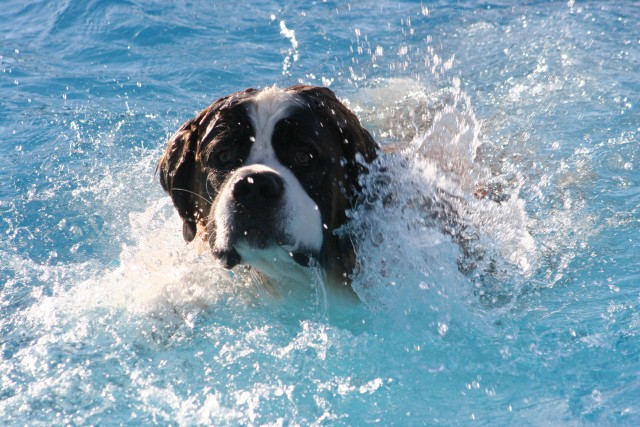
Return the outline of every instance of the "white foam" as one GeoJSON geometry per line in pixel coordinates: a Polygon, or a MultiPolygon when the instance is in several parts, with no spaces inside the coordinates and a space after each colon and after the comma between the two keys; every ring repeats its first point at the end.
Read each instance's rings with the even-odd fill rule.
{"type": "MultiPolygon", "coordinates": [[[[357,100],[358,109],[378,112],[367,116],[376,126],[387,130],[381,139],[388,153],[381,158],[368,179],[375,188],[372,193],[388,191],[394,201],[385,203],[379,202],[354,212],[355,222],[350,229],[360,236],[360,275],[355,284],[358,293],[371,307],[391,306],[397,308],[398,299],[413,307],[426,306],[444,312],[475,294],[494,291],[507,292],[517,291],[517,283],[532,273],[538,258],[536,243],[529,231],[530,223],[523,200],[518,197],[518,189],[506,189],[499,202],[477,196],[478,189],[488,188],[494,172],[476,156],[480,145],[480,124],[476,118],[469,99],[455,82],[449,90],[429,90],[418,83],[402,79],[382,82],[382,88],[366,91],[364,99],[357,100]],[[434,219],[432,212],[439,207],[446,211],[434,219]],[[452,235],[467,236],[463,246],[452,235]],[[399,119],[390,125],[386,112],[399,119]],[[386,188],[375,183],[386,180],[386,188]],[[459,269],[471,270],[465,276],[459,269]]],[[[442,326],[447,321],[436,314],[433,324],[442,326]]]]}

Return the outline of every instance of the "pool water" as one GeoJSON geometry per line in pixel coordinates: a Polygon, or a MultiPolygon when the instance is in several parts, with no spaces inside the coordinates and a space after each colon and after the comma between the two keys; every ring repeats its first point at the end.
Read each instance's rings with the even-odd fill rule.
{"type": "Polygon", "coordinates": [[[582,1],[484,1],[237,2],[121,0],[6,1],[0,12],[0,414],[4,425],[640,425],[640,8],[635,2],[582,1]],[[358,236],[359,268],[352,281],[360,303],[330,297],[320,274],[304,291],[277,296],[241,269],[230,273],[219,268],[208,253],[183,243],[180,223],[154,172],[167,139],[181,124],[218,97],[247,87],[286,86],[300,82],[330,86],[384,145],[397,148],[372,167],[372,188],[382,179],[393,200],[383,204],[379,198],[354,210],[347,231],[358,236]],[[453,205],[466,240],[459,245],[428,212],[441,201],[453,205]]]}

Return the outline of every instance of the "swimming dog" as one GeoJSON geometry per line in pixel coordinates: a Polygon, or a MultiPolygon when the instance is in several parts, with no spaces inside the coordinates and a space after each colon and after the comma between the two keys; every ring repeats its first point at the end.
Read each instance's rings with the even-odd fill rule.
{"type": "Polygon", "coordinates": [[[170,196],[183,222],[183,236],[187,243],[199,237],[208,243],[215,258],[227,269],[243,264],[256,270],[270,281],[280,281],[298,277],[314,266],[319,267],[330,282],[348,287],[356,262],[355,250],[350,236],[335,232],[348,221],[347,212],[354,207],[361,189],[360,177],[368,171],[367,167],[377,156],[379,146],[353,113],[328,88],[303,85],[296,85],[286,88],[269,87],[261,90],[247,89],[219,99],[183,125],[171,138],[158,166],[161,186],[170,196]]]}

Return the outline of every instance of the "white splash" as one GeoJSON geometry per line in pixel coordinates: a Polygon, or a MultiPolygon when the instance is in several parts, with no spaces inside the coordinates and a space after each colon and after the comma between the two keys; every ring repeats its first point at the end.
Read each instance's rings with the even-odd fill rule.
{"type": "Polygon", "coordinates": [[[299,45],[294,30],[287,28],[285,21],[281,19],[280,24],[280,34],[289,40],[291,47],[287,51],[287,53],[283,61],[283,68],[282,75],[289,75],[289,70],[291,66],[292,61],[297,62],[299,58],[299,45]]]}
{"type": "MultiPolygon", "coordinates": [[[[496,182],[491,169],[476,156],[481,145],[480,124],[476,118],[469,99],[460,88],[459,80],[446,90],[427,90],[419,82],[403,79],[385,81],[377,88],[364,91],[354,103],[356,109],[378,128],[385,153],[379,160],[368,179],[370,203],[353,212],[354,222],[349,230],[359,236],[363,243],[360,247],[360,273],[354,285],[360,297],[373,307],[389,306],[398,307],[398,298],[411,307],[431,306],[435,312],[443,312],[476,294],[491,304],[504,303],[512,292],[517,292],[517,283],[532,273],[538,257],[537,244],[529,232],[530,223],[523,200],[518,197],[518,185],[496,182]],[[385,201],[377,193],[387,193],[385,201]]],[[[434,328],[449,322],[446,316],[435,315],[434,328]]]]}

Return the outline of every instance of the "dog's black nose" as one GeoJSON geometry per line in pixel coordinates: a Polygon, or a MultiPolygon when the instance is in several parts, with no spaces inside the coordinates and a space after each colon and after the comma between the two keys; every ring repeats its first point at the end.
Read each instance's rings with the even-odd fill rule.
{"type": "Polygon", "coordinates": [[[233,188],[233,196],[236,201],[242,202],[249,204],[252,202],[272,202],[280,198],[283,192],[283,182],[280,176],[272,172],[258,172],[246,176],[236,182],[233,188]]]}

